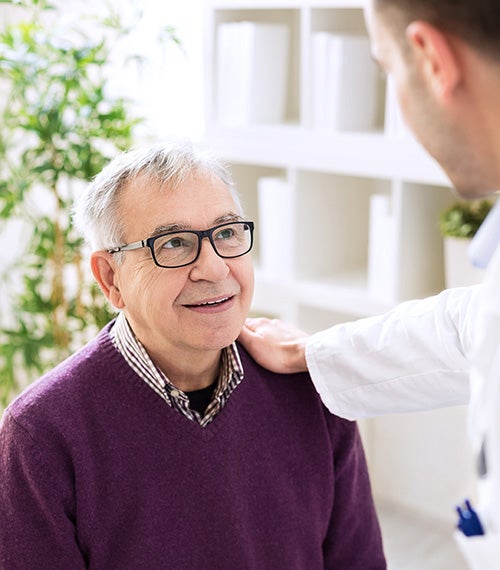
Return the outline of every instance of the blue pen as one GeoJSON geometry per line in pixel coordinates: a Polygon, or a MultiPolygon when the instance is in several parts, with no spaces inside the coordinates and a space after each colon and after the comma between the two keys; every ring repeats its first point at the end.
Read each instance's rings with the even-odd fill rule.
{"type": "Polygon", "coordinates": [[[476,512],[472,507],[470,502],[467,498],[465,501],[465,505],[455,507],[459,518],[457,526],[465,536],[473,536],[484,535],[485,533],[479,517],[476,512]]]}

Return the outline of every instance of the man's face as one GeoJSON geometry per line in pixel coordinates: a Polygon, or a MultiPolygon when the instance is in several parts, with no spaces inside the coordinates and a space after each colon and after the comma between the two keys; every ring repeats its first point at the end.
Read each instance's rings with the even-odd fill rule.
{"type": "Polygon", "coordinates": [[[373,57],[393,80],[399,105],[404,119],[419,141],[438,162],[447,174],[459,194],[464,197],[477,197],[487,194],[492,190],[488,181],[491,177],[492,162],[482,137],[477,114],[472,104],[459,94],[452,100],[445,102],[439,99],[423,76],[422,66],[417,65],[414,54],[406,39],[404,25],[398,26],[397,15],[387,13],[391,8],[377,9],[375,0],[368,0],[365,6],[365,19],[370,38],[373,57]]]}
{"type": "MultiPolygon", "coordinates": [[[[124,305],[123,310],[133,330],[150,354],[160,364],[167,354],[169,359],[178,359],[179,364],[186,358],[192,358],[195,353],[217,351],[233,342],[237,337],[249,310],[253,292],[253,268],[250,254],[234,259],[223,259],[216,254],[208,239],[203,239],[200,255],[193,264],[178,268],[160,268],[154,264],[149,247],[127,252],[122,264],[116,266],[115,280],[124,305]]],[[[201,174],[188,178],[175,188],[159,188],[158,184],[144,179],[137,180],[127,186],[121,195],[119,212],[125,229],[125,241],[129,243],[152,236],[161,228],[174,225],[184,229],[205,230],[218,224],[241,219],[237,206],[230,192],[220,179],[201,174]]]]}

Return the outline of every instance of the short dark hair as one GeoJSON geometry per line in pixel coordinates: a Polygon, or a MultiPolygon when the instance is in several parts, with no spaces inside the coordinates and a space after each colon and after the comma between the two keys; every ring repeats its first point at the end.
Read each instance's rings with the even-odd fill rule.
{"type": "Polygon", "coordinates": [[[376,8],[380,11],[390,8],[395,9],[407,24],[414,20],[425,20],[439,28],[459,36],[479,50],[490,56],[500,59],[500,0],[374,0],[376,8]]]}

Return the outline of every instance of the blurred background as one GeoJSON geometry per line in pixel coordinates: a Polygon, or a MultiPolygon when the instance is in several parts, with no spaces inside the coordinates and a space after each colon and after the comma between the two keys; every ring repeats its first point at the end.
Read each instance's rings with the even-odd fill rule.
{"type": "MultiPolygon", "coordinates": [[[[337,323],[378,314],[405,300],[437,293],[444,288],[475,283],[482,277],[468,265],[464,250],[492,204],[458,204],[442,171],[413,138],[402,122],[391,85],[371,61],[360,0],[291,1],[189,0],[164,2],[123,0],[104,4],[97,0],[24,1],[0,3],[0,401],[4,407],[18,391],[81,344],[112,316],[89,277],[84,246],[72,230],[68,212],[78,191],[116,152],[135,144],[185,136],[217,152],[229,163],[249,217],[257,222],[258,237],[254,255],[257,280],[253,314],[282,318],[311,333],[337,323]]],[[[391,570],[445,570],[466,568],[451,539],[455,523],[454,504],[475,494],[473,461],[467,442],[465,409],[459,408],[364,420],[360,423],[391,570]]]]}

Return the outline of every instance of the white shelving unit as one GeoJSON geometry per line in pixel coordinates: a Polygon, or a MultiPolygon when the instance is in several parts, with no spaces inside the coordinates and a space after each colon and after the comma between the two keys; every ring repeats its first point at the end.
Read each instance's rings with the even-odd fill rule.
{"type": "MultiPolygon", "coordinates": [[[[256,2],[216,0],[209,3],[207,14],[206,144],[229,162],[249,216],[256,220],[258,235],[256,250],[257,282],[254,311],[289,319],[310,331],[318,330],[314,316],[321,309],[328,310],[332,322],[379,313],[400,301],[437,292],[443,288],[442,241],[437,229],[438,212],[454,198],[447,189],[449,182],[440,168],[405,130],[394,132],[393,122],[385,128],[385,117],[392,112],[386,108],[394,98],[386,96],[387,84],[381,74],[374,91],[363,93],[366,98],[376,97],[378,104],[378,122],[368,131],[338,131],[325,129],[311,122],[315,83],[311,79],[311,44],[315,32],[366,35],[361,2],[348,1],[256,2]],[[218,68],[220,26],[233,22],[252,22],[258,24],[282,24],[289,30],[289,52],[286,97],[282,119],[279,123],[227,125],[217,112],[221,106],[218,77],[225,71],[218,68]],[[293,266],[286,276],[271,276],[259,269],[259,252],[268,245],[259,227],[258,187],[260,178],[273,176],[288,184],[292,211],[289,222],[294,229],[292,242],[278,247],[289,247],[293,266]],[[375,266],[370,266],[371,249],[378,244],[369,244],[370,204],[374,195],[384,195],[393,228],[390,239],[393,243],[391,280],[382,291],[373,291],[375,266]]],[[[254,96],[263,87],[250,82],[248,86],[254,96]]],[[[364,103],[357,93],[351,99],[359,105],[364,103]]]]}
{"type": "MultiPolygon", "coordinates": [[[[373,87],[352,94],[341,113],[357,112],[354,106],[377,102],[376,120],[368,129],[353,131],[328,129],[314,121],[313,105],[317,99],[316,86],[325,85],[314,76],[313,43],[315,33],[366,36],[361,0],[331,0],[273,1],[211,0],[207,3],[206,70],[206,145],[228,161],[249,217],[256,221],[257,239],[254,256],[256,264],[256,291],[252,312],[282,318],[311,333],[333,324],[383,312],[403,300],[427,296],[444,289],[443,244],[437,226],[439,212],[454,200],[447,177],[401,124],[391,86],[380,72],[373,87]],[[222,115],[224,107],[221,77],[219,43],[221,26],[237,22],[282,25],[289,31],[285,98],[281,119],[273,124],[245,122],[227,125],[222,115]],[[271,198],[269,205],[288,238],[285,244],[278,240],[280,226],[272,229],[273,239],[269,241],[269,210],[259,226],[260,214],[266,207],[266,193],[274,190],[268,181],[263,192],[261,179],[277,178],[280,191],[288,198],[283,212],[271,198]],[[263,265],[263,248],[275,246],[282,253],[285,265],[276,273],[263,265]]],[[[369,421],[362,427],[377,495],[415,508],[428,490],[429,499],[425,509],[450,522],[457,489],[470,493],[470,480],[457,478],[455,469],[469,471],[471,460],[466,449],[460,464],[447,467],[439,463],[436,473],[426,481],[404,471],[405,456],[413,467],[416,459],[407,444],[410,432],[416,438],[422,427],[414,416],[409,420],[399,416],[400,439],[392,421],[369,421]],[[398,486],[384,470],[384,458],[398,454],[398,486]],[[443,481],[455,481],[449,497],[443,481]],[[433,492],[432,478],[441,480],[433,492]]],[[[463,410],[446,414],[447,435],[440,441],[440,412],[430,413],[435,428],[433,446],[421,464],[428,465],[442,457],[449,445],[449,432],[455,430],[463,437],[463,410]]],[[[253,98],[263,89],[272,96],[272,84],[263,85],[249,77],[246,84],[253,98]]],[[[273,45],[266,49],[272,66],[273,45]]],[[[242,57],[235,41],[234,58],[242,57]]],[[[343,61],[337,77],[342,78],[342,66],[350,63],[343,61]]]]}

